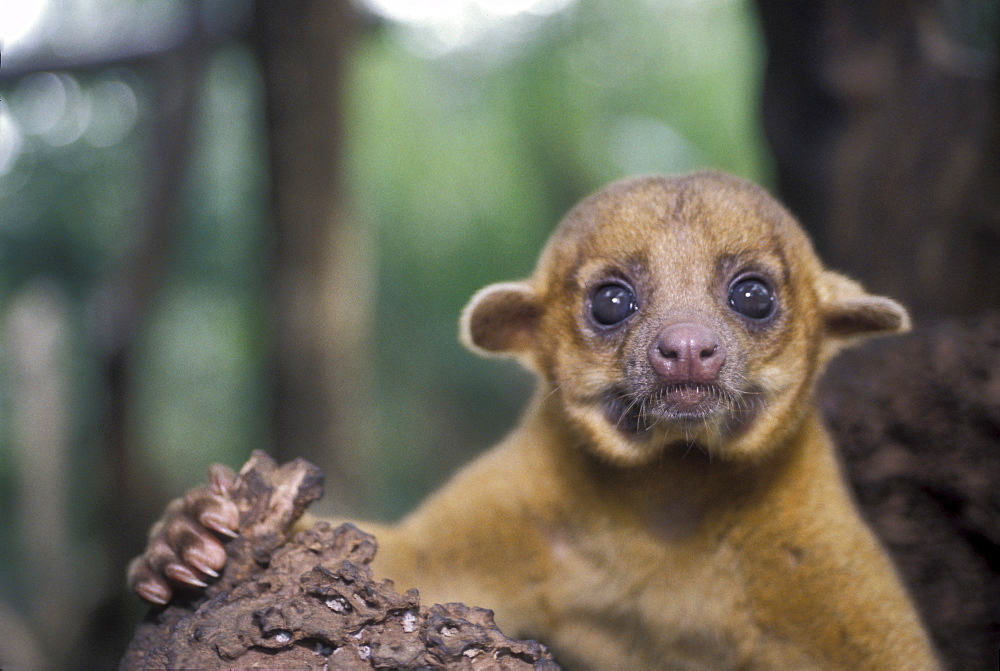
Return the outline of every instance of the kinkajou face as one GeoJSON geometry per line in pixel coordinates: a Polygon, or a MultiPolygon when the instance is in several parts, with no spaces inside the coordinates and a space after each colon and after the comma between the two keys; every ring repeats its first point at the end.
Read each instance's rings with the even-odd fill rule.
{"type": "MultiPolygon", "coordinates": [[[[640,178],[617,183],[584,201],[568,214],[543,254],[532,280],[488,288],[477,298],[503,307],[506,323],[523,324],[524,336],[500,344],[496,333],[478,332],[467,312],[467,341],[485,351],[515,353],[547,379],[569,416],[590,435],[603,456],[622,463],[637,464],[657,458],[663,450],[700,450],[723,459],[756,459],[771,441],[762,440],[791,423],[822,362],[834,349],[823,345],[828,325],[820,303],[827,284],[850,282],[822,269],[807,238],[784,209],[760,189],[726,176],[704,174],[686,179],[640,178]]],[[[905,310],[882,298],[880,317],[897,327],[905,323],[905,310]]]]}

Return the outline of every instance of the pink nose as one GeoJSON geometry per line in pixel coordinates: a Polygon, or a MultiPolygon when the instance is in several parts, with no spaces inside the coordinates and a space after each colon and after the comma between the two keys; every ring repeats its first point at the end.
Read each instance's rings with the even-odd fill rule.
{"type": "Polygon", "coordinates": [[[670,325],[663,329],[650,347],[648,356],[651,366],[663,381],[668,384],[709,384],[717,381],[719,372],[725,360],[725,347],[712,330],[702,324],[689,322],[670,325]]]}

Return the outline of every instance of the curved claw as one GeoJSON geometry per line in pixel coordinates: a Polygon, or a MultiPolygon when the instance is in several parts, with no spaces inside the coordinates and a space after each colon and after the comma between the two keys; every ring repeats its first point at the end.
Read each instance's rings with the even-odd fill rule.
{"type": "Polygon", "coordinates": [[[133,587],[139,596],[147,601],[157,605],[164,605],[168,604],[173,592],[167,586],[157,582],[140,582],[133,587]]]}
{"type": "Polygon", "coordinates": [[[238,536],[240,517],[239,509],[230,497],[237,476],[225,466],[216,464],[209,468],[209,482],[207,486],[193,489],[169,504],[162,518],[151,528],[146,551],[132,562],[128,570],[128,584],[140,596],[151,603],[163,605],[169,603],[175,589],[179,584],[199,589],[207,588],[209,580],[218,578],[227,560],[226,549],[222,540],[238,536]]]}
{"type": "Polygon", "coordinates": [[[164,574],[169,578],[177,582],[201,588],[208,587],[207,583],[199,579],[192,570],[182,564],[172,563],[165,567],[164,574]]]}
{"type": "Polygon", "coordinates": [[[239,536],[238,530],[238,512],[233,505],[232,507],[235,514],[229,513],[229,511],[214,511],[204,512],[199,518],[201,524],[221,535],[231,538],[235,538],[239,536]]]}

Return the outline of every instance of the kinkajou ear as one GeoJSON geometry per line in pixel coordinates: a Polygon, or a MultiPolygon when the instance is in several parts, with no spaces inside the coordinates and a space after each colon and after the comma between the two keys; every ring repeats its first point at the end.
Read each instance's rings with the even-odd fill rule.
{"type": "Polygon", "coordinates": [[[850,339],[901,333],[910,330],[910,318],[905,308],[894,300],[885,297],[868,294],[858,283],[832,271],[824,271],[821,276],[819,286],[820,305],[826,336],[836,339],[850,339]]]}
{"type": "Polygon", "coordinates": [[[512,282],[490,285],[479,291],[473,296],[463,312],[460,324],[460,336],[466,346],[479,353],[489,355],[523,355],[533,351],[535,339],[541,314],[541,306],[534,290],[527,282],[512,282]]]}

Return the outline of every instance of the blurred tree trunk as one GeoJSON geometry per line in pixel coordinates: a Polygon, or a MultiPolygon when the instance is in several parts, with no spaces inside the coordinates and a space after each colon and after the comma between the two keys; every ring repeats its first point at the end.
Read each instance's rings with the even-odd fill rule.
{"type": "Polygon", "coordinates": [[[781,195],[812,233],[823,256],[832,265],[864,280],[871,289],[900,298],[918,314],[969,313],[1000,306],[1000,129],[997,68],[998,25],[996,3],[955,0],[920,0],[902,3],[891,0],[825,0],[815,3],[791,3],[757,0],[768,54],[764,96],[764,125],[774,153],[781,195]]]}
{"type": "Polygon", "coordinates": [[[304,457],[326,472],[335,493],[351,481],[352,461],[365,444],[367,364],[365,353],[370,297],[364,241],[358,228],[348,225],[341,165],[343,154],[343,96],[345,65],[355,28],[355,20],[348,0],[259,0],[256,5],[256,43],[265,83],[274,245],[271,277],[274,333],[274,446],[281,459],[304,457]]]}
{"type": "Polygon", "coordinates": [[[18,527],[24,559],[28,622],[19,621],[13,613],[0,608],[0,627],[4,640],[0,648],[11,659],[41,664],[41,650],[50,662],[62,661],[79,633],[81,620],[92,603],[83,595],[67,600],[64,595],[74,590],[76,580],[81,578],[78,565],[71,560],[74,548],[71,542],[68,499],[71,464],[71,404],[69,352],[69,312],[65,295],[56,284],[39,279],[11,300],[2,331],[12,410],[9,428],[12,446],[11,459],[16,471],[18,527]]]}

